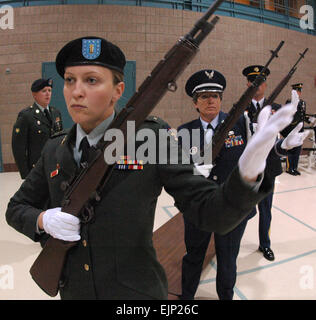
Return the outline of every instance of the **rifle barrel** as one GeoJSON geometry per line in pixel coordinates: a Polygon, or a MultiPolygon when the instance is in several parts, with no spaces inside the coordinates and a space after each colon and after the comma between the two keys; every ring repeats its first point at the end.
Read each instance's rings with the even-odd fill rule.
{"type": "Polygon", "coordinates": [[[264,105],[271,105],[275,100],[279,94],[283,89],[289,81],[293,75],[297,68],[298,63],[303,59],[305,55],[308,50],[308,48],[306,48],[303,53],[299,53],[300,57],[299,58],[290,70],[289,72],[280,82],[275,88],[270,95],[267,100],[266,100],[264,105]]]}

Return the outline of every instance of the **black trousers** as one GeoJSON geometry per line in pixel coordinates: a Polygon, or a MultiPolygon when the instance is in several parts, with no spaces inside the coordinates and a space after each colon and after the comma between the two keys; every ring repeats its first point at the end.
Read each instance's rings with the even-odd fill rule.
{"type": "Polygon", "coordinates": [[[262,247],[269,247],[269,249],[271,245],[270,234],[270,229],[272,217],[271,211],[272,207],[273,197],[274,191],[275,179],[273,179],[273,191],[266,197],[258,203],[259,215],[259,245],[262,247]]]}
{"type": "MultiPolygon", "coordinates": [[[[237,269],[236,262],[239,251],[241,239],[247,224],[248,218],[247,218],[233,230],[224,236],[216,234],[214,234],[217,263],[216,288],[218,296],[220,300],[232,300],[234,294],[233,290],[236,280],[237,269]]],[[[185,220],[185,243],[187,252],[182,261],[182,292],[181,299],[191,300],[193,299],[199,284],[203,263],[212,233],[199,230],[195,226],[185,220]]]]}

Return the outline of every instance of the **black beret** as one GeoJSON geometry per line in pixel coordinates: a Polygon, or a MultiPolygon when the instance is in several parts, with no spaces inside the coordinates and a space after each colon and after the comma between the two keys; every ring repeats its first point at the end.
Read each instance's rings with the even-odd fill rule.
{"type": "Polygon", "coordinates": [[[123,74],[124,67],[126,63],[125,55],[117,46],[106,40],[98,37],[89,36],[70,41],[60,50],[56,57],[56,67],[57,71],[61,77],[64,77],[65,68],[69,66],[88,65],[97,65],[121,72],[123,74]]]}
{"type": "MultiPolygon", "coordinates": [[[[248,81],[252,82],[256,79],[257,75],[259,75],[264,68],[264,66],[260,65],[251,65],[253,66],[249,66],[243,69],[242,74],[246,77],[248,81]]],[[[265,71],[263,74],[263,76],[266,78],[270,73],[270,71],[267,67],[265,71]]]]}
{"type": "Polygon", "coordinates": [[[51,79],[38,79],[34,81],[31,87],[31,91],[33,92],[37,92],[48,86],[51,87],[53,87],[53,80],[51,79]]]}
{"type": "Polygon", "coordinates": [[[223,92],[226,87],[226,81],[224,76],[219,72],[215,70],[208,69],[204,69],[193,74],[187,81],[185,87],[186,93],[191,97],[198,92],[223,92]]]}
{"type": "Polygon", "coordinates": [[[293,90],[296,90],[301,91],[303,86],[303,83],[297,83],[292,85],[291,85],[293,90]]]}

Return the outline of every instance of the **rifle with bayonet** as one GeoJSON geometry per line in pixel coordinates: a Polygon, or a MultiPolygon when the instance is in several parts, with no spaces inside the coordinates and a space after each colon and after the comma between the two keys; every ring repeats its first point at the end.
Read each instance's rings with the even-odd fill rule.
{"type": "Polygon", "coordinates": [[[240,117],[244,112],[251,102],[251,101],[259,87],[265,80],[265,76],[264,75],[269,65],[274,58],[278,57],[278,53],[285,41],[281,41],[278,46],[275,50],[271,50],[271,56],[270,58],[260,73],[242,95],[238,101],[238,102],[234,104],[224,121],[220,124],[216,130],[212,139],[212,162],[217,157],[223,145],[228,133],[233,127],[240,117]]]}
{"type": "MultiPolygon", "coordinates": [[[[209,21],[211,17],[224,0],[217,0],[195,24],[192,30],[187,34],[179,39],[177,42],[157,65],[135,93],[127,103],[125,107],[112,122],[108,129],[120,129],[124,136],[126,143],[127,121],[134,121],[136,130],[144,121],[161,99],[167,91],[175,92],[177,88],[176,80],[192,60],[198,51],[201,43],[213,29],[219,18],[216,16],[209,21]]],[[[62,204],[62,211],[80,217],[83,210],[89,213],[83,215],[87,217],[85,222],[89,222],[93,208],[89,203],[93,200],[99,201],[98,187],[105,184],[113,171],[114,165],[108,165],[104,160],[104,151],[111,142],[104,142],[98,149],[95,154],[94,158],[80,173],[66,190],[62,204]]],[[[50,237],[46,243],[40,254],[32,266],[30,272],[35,282],[50,296],[54,296],[58,293],[60,281],[65,260],[69,249],[77,244],[74,242],[69,242],[60,240],[50,237]]]]}

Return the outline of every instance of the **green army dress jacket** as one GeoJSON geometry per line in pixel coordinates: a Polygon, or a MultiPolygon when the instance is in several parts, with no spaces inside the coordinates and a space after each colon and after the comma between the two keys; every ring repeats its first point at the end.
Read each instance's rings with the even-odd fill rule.
{"type": "MultiPolygon", "coordinates": [[[[81,237],[76,246],[69,250],[63,272],[63,283],[60,289],[61,299],[167,299],[167,281],[165,273],[157,259],[152,240],[154,217],[157,201],[163,187],[174,198],[176,207],[194,224],[203,230],[212,231],[222,234],[229,232],[245,218],[256,204],[271,191],[271,184],[267,176],[263,179],[259,191],[255,192],[241,180],[238,168],[234,170],[226,183],[220,186],[202,176],[194,175],[192,164],[170,164],[144,164],[142,170],[126,170],[114,169],[112,174],[101,194],[101,199],[95,206],[94,218],[88,223],[81,223],[81,237]]],[[[49,140],[44,149],[41,157],[20,188],[10,200],[6,214],[7,223],[36,242],[41,238],[36,232],[36,221],[45,203],[45,199],[49,198],[49,208],[60,207],[64,193],[61,188],[62,182],[71,180],[79,169],[73,158],[73,148],[76,131],[75,125],[66,136],[60,136],[49,140]]],[[[167,125],[155,116],[145,121],[142,127],[152,129],[158,137],[158,129],[166,129],[167,125]]],[[[171,144],[171,148],[178,146],[178,142],[171,144]]]]}
{"type": "Polygon", "coordinates": [[[63,129],[62,125],[61,114],[59,110],[53,106],[49,106],[50,113],[52,120],[52,124],[50,124],[44,113],[39,108],[35,102],[33,105],[20,111],[15,124],[14,125],[12,135],[12,151],[22,179],[24,179],[33,167],[34,167],[40,156],[45,143],[53,134],[62,130],[63,129]]]}

